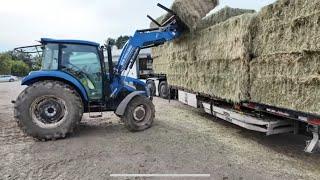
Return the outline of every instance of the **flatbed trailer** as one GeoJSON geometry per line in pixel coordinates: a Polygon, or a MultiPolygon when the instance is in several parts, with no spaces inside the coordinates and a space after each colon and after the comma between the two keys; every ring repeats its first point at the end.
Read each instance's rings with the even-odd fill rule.
{"type": "Polygon", "coordinates": [[[205,112],[222,120],[224,120],[249,130],[256,131],[264,133],[268,136],[283,133],[291,133],[298,134],[300,128],[305,129],[312,134],[312,139],[306,142],[305,152],[312,153],[320,150],[320,142],[319,138],[320,130],[320,115],[311,114],[287,109],[270,106],[253,102],[248,102],[234,103],[215,97],[207,95],[202,93],[194,92],[182,87],[170,86],[167,84],[165,75],[161,75],[160,78],[155,77],[147,79],[147,83],[154,83],[156,91],[154,95],[163,97],[163,87],[158,86],[164,83],[167,87],[167,94],[164,98],[171,99],[175,99],[187,105],[197,108],[201,108],[205,112]]]}

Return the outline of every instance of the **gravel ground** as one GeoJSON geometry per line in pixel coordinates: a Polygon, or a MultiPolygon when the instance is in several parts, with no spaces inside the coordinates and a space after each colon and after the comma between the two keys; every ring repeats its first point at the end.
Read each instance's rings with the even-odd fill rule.
{"type": "MultiPolygon", "coordinates": [[[[154,102],[156,109],[156,119],[153,127],[143,132],[135,133],[128,132],[116,116],[111,113],[105,113],[103,119],[91,119],[84,117],[78,131],[73,135],[63,140],[44,142],[38,142],[20,132],[13,118],[13,105],[9,102],[16,98],[19,92],[23,89],[17,82],[12,83],[0,83],[0,179],[135,179],[133,178],[111,178],[110,173],[200,173],[211,174],[211,177],[201,179],[320,179],[320,154],[307,154],[303,152],[305,141],[307,137],[289,134],[271,136],[267,137],[260,133],[252,132],[238,127],[223,121],[218,120],[204,113],[174,101],[169,102],[155,97],[154,102]]],[[[173,178],[177,179],[197,179],[195,178],[173,178]]]]}

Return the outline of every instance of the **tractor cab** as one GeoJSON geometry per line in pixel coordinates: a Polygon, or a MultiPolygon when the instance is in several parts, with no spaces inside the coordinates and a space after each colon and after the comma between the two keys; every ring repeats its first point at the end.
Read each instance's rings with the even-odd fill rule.
{"type": "Polygon", "coordinates": [[[103,86],[103,81],[106,76],[103,56],[101,56],[101,50],[98,44],[93,42],[74,40],[61,40],[45,39],[41,39],[42,49],[42,71],[55,71],[55,70],[64,72],[76,78],[82,85],[86,90],[89,101],[98,101],[102,100],[105,94],[103,86]]]}

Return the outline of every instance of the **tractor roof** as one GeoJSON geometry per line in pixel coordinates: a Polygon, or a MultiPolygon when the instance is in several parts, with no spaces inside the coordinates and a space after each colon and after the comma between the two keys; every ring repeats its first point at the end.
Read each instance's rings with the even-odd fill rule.
{"type": "Polygon", "coordinates": [[[41,38],[41,43],[58,43],[73,44],[89,45],[92,46],[99,46],[99,44],[94,42],[81,40],[69,40],[55,39],[45,38],[41,38]]]}

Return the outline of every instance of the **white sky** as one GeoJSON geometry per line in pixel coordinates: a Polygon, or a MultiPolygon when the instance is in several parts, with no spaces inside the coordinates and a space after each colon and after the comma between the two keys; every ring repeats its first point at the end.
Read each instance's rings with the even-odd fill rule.
{"type": "MultiPolygon", "coordinates": [[[[121,35],[132,35],[136,29],[141,29],[148,28],[150,22],[146,17],[147,13],[153,17],[157,17],[165,12],[155,5],[159,2],[168,7],[169,7],[174,0],[0,0],[0,52],[13,49],[15,47],[36,44],[35,40],[39,40],[42,37],[66,39],[78,39],[94,41],[100,43],[109,37],[117,37],[121,35]]],[[[231,7],[254,9],[258,10],[263,6],[273,2],[276,0],[220,0],[220,7],[227,5],[231,7]]]]}

